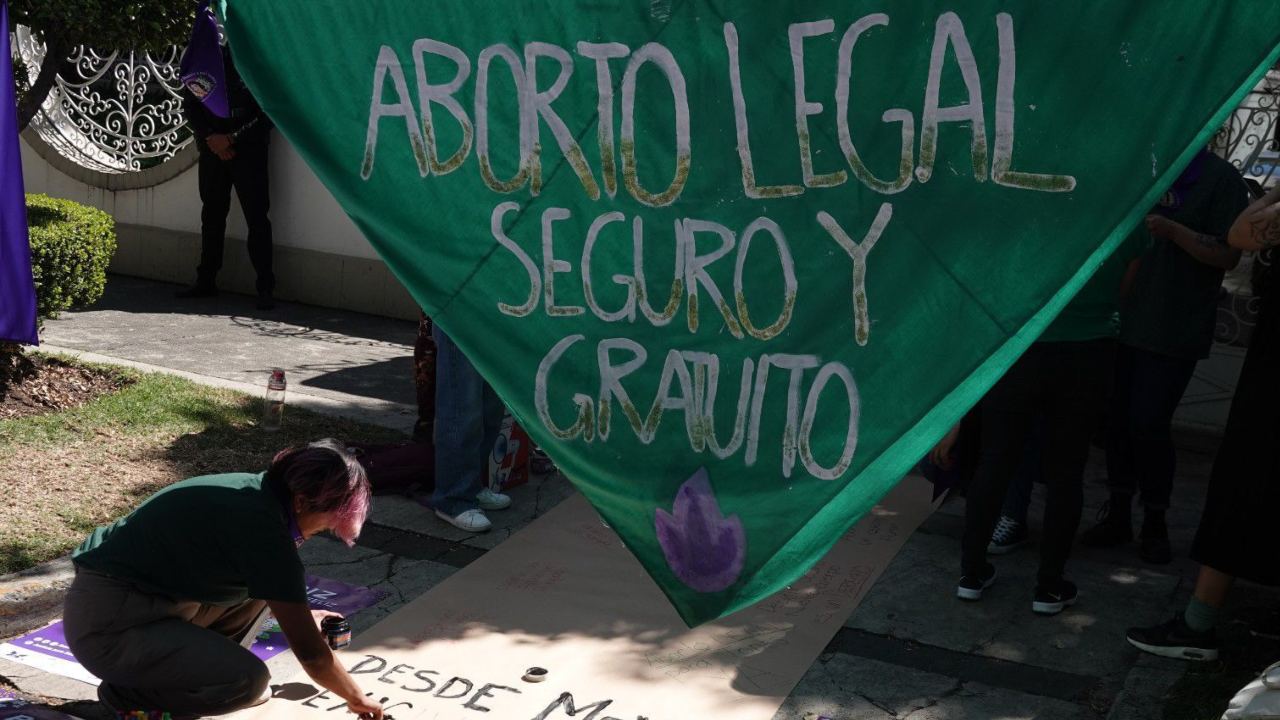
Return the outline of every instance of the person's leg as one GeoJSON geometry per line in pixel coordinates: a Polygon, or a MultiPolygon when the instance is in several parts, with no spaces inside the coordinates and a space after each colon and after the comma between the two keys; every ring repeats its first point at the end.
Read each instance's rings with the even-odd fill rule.
{"type": "Polygon", "coordinates": [[[247,249],[256,274],[256,289],[260,296],[269,296],[274,289],[272,226],[269,217],[270,200],[269,196],[268,147],[267,143],[254,143],[237,148],[237,155],[233,162],[236,190],[248,227],[247,249]]]}
{"type": "Polygon", "coordinates": [[[436,348],[432,333],[432,320],[423,312],[420,317],[417,335],[414,346],[414,378],[418,415],[413,432],[413,438],[415,442],[429,443],[433,441],[434,429],[436,373],[436,348]]]}
{"type": "Polygon", "coordinates": [[[197,272],[196,288],[210,290],[216,287],[216,277],[222,266],[226,221],[229,210],[232,186],[232,174],[231,163],[225,162],[202,146],[199,154],[198,175],[199,193],[202,205],[201,216],[201,257],[197,272]]]}
{"type": "Polygon", "coordinates": [[[1202,565],[1197,580],[1193,596],[1186,609],[1167,622],[1155,626],[1129,629],[1126,636],[1130,644],[1144,651],[1158,656],[1200,661],[1212,661],[1218,659],[1219,647],[1216,635],[1216,625],[1234,580],[1233,576],[1211,567],[1202,565]]]}
{"type": "MultiPolygon", "coordinates": [[[[200,614],[198,603],[184,603],[142,592],[121,581],[94,573],[80,571],[67,594],[64,623],[68,643],[80,664],[102,680],[98,697],[114,711],[170,712],[176,719],[225,714],[255,704],[263,695],[271,677],[262,661],[228,637],[183,618],[200,614]]],[[[205,613],[212,623],[226,612],[205,613]]],[[[243,631],[246,621],[239,616],[237,626],[243,631]]]]}
{"type": "Polygon", "coordinates": [[[1036,419],[1023,451],[1021,462],[1011,484],[1002,509],[1002,514],[1025,528],[1027,521],[1028,510],[1035,482],[1043,482],[1042,469],[1042,458],[1045,439],[1045,422],[1043,417],[1036,419]]]}
{"type": "Polygon", "coordinates": [[[988,554],[1006,554],[1026,544],[1029,540],[1027,515],[1033,489],[1034,477],[1039,473],[1029,471],[1028,464],[1029,458],[1033,458],[1038,468],[1039,460],[1039,452],[1035,445],[1034,437],[1029,437],[1027,451],[1023,457],[1023,461],[1015,472],[1006,493],[999,517],[987,549],[988,554]]]}
{"type": "MultiPolygon", "coordinates": [[[[1010,482],[1018,467],[1034,413],[1036,387],[1033,381],[1039,353],[1034,345],[988,393],[979,406],[982,431],[977,469],[966,493],[965,525],[961,545],[961,570],[965,578],[986,576],[990,570],[985,558],[988,545],[1010,482]]],[[[980,589],[967,599],[976,599],[980,594],[980,589]]]]}
{"type": "Polygon", "coordinates": [[[1136,472],[1144,516],[1141,536],[1143,557],[1154,562],[1167,562],[1171,559],[1165,516],[1169,504],[1176,464],[1176,452],[1172,439],[1172,418],[1194,372],[1196,361],[1192,359],[1172,358],[1140,350],[1135,352],[1135,400],[1131,416],[1131,422],[1136,472]]]}
{"type": "MultiPolygon", "coordinates": [[[[477,497],[478,505],[484,510],[502,510],[510,507],[512,501],[509,496],[489,488],[489,467],[497,439],[501,431],[501,427],[507,411],[505,406],[490,385],[486,382],[483,387],[482,416],[483,438],[481,445],[485,450],[481,458],[480,475],[481,489],[477,497]]],[[[508,452],[513,449],[508,445],[508,452]]]]}
{"type": "Polygon", "coordinates": [[[1081,535],[1081,544],[1091,547],[1114,547],[1132,541],[1132,498],[1136,491],[1137,481],[1130,428],[1130,420],[1134,387],[1134,350],[1122,344],[1117,347],[1113,387],[1107,415],[1106,434],[1106,459],[1110,497],[1102,512],[1099,523],[1081,535]]]}
{"type": "Polygon", "coordinates": [[[1074,588],[1063,588],[1065,567],[1079,525],[1083,503],[1083,475],[1100,412],[1111,391],[1114,368],[1114,344],[1109,341],[1058,343],[1053,362],[1046,364],[1046,373],[1041,379],[1047,389],[1045,407],[1046,426],[1043,470],[1047,492],[1038,581],[1040,589],[1059,595],[1074,595],[1074,588]]]}
{"type": "Polygon", "coordinates": [[[485,415],[485,382],[454,342],[437,325],[432,329],[436,348],[435,443],[435,488],[430,504],[438,512],[453,518],[478,507],[476,497],[482,488],[481,473],[482,462],[488,457],[484,442],[488,430],[485,415]]]}

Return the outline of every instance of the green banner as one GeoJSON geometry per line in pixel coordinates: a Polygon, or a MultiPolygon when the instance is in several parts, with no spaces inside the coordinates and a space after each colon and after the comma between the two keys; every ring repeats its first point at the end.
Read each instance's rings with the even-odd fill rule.
{"type": "Polygon", "coordinates": [[[491,0],[224,0],[227,32],[239,69],[265,109],[427,312],[458,342],[528,430],[617,531],[690,624],[727,614],[788,586],[880,499],[1036,338],[1212,136],[1229,110],[1277,58],[1280,4],[1270,0],[884,2],[867,0],[749,3],[679,0],[495,2],[491,0]]]}

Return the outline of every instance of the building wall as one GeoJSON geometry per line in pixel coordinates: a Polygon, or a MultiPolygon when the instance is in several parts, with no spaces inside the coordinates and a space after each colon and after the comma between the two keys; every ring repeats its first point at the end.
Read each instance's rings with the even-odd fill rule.
{"type": "MultiPolygon", "coordinates": [[[[271,208],[278,298],[396,317],[417,318],[417,307],[371,246],[292,147],[278,132],[271,144],[271,208]]],[[[140,189],[110,190],[92,185],[90,173],[78,174],[74,168],[56,167],[44,158],[49,148],[38,151],[25,136],[21,149],[26,190],[70,199],[108,211],[118,222],[120,249],[112,263],[111,272],[185,284],[193,281],[199,253],[200,205],[195,165],[158,185],[140,189]]],[[[254,279],[245,248],[246,227],[238,202],[234,197],[227,228],[227,246],[219,287],[231,291],[252,292],[254,279]]]]}

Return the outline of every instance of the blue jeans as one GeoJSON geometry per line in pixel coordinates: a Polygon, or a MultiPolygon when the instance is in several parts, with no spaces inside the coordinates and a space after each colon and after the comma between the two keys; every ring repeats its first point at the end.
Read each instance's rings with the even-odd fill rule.
{"type": "Polygon", "coordinates": [[[434,438],[435,448],[435,486],[431,501],[432,508],[451,516],[456,516],[466,511],[479,508],[476,499],[487,478],[488,460],[493,449],[505,411],[503,404],[492,389],[461,351],[437,324],[431,332],[436,345],[436,382],[434,438]]]}

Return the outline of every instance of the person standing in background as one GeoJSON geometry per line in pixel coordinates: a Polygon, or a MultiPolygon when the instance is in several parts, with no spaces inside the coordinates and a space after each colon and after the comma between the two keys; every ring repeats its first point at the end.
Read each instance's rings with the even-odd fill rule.
{"type": "Polygon", "coordinates": [[[1196,156],[1145,222],[1154,243],[1141,259],[1133,285],[1122,306],[1120,343],[1117,353],[1115,388],[1110,413],[1107,446],[1107,464],[1111,495],[1098,524],[1081,535],[1082,544],[1093,547],[1115,547],[1133,540],[1131,513],[1134,493],[1140,493],[1144,511],[1140,540],[1140,555],[1150,563],[1168,563],[1172,556],[1166,521],[1176,464],[1172,433],[1172,418],[1199,360],[1209,355],[1224,272],[1239,263],[1240,251],[1227,245],[1226,236],[1233,221],[1248,205],[1249,191],[1238,171],[1228,162],[1204,150],[1196,156]]]}
{"type": "Polygon", "coordinates": [[[182,92],[183,108],[199,149],[198,178],[201,203],[201,256],[195,285],[176,294],[181,298],[211,297],[217,294],[216,277],[222,266],[225,240],[226,221],[234,187],[248,227],[248,253],[256,274],[257,308],[268,311],[274,307],[274,289],[272,228],[269,218],[268,150],[272,123],[262,110],[235,69],[229,50],[224,44],[221,48],[230,117],[223,118],[214,113],[185,86],[182,92]]]}

